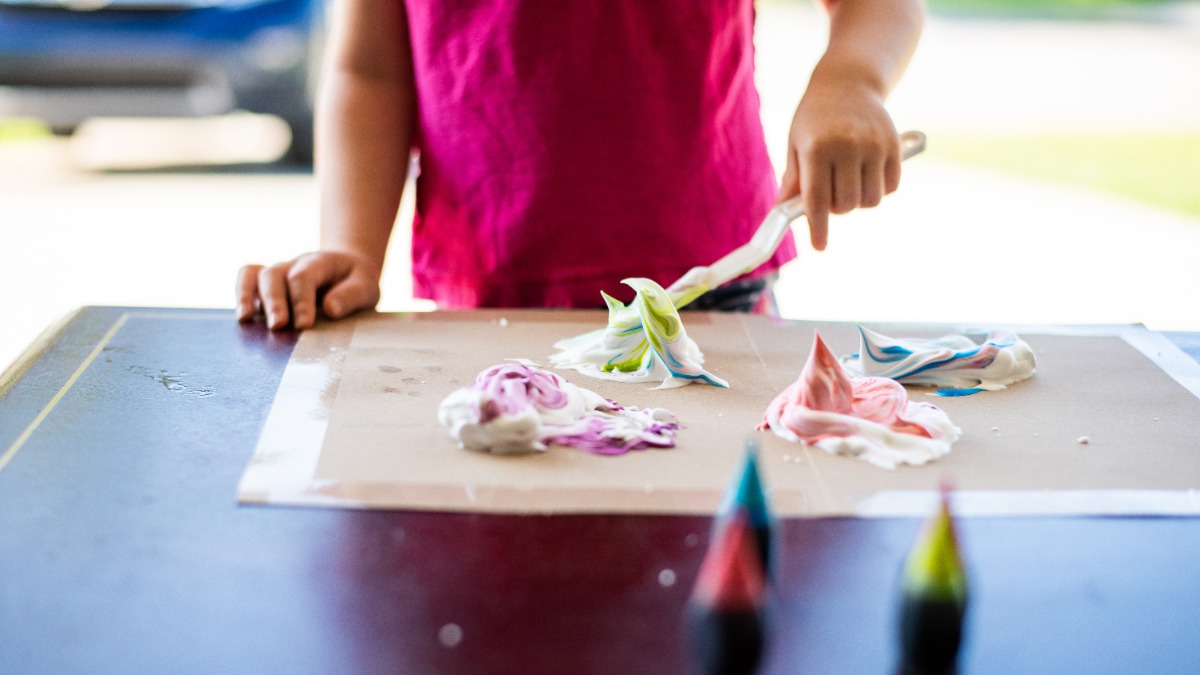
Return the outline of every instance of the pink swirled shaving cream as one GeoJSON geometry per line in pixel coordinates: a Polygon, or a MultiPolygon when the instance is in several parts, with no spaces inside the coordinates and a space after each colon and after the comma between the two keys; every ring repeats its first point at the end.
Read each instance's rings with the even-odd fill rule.
{"type": "Polygon", "coordinates": [[[892,469],[902,464],[922,465],[946,454],[961,433],[943,410],[929,403],[910,401],[903,386],[892,379],[873,377],[850,377],[819,335],[815,333],[812,351],[798,380],[781,392],[768,406],[759,429],[769,429],[783,438],[817,447],[831,454],[853,456],[883,468],[892,469]]]}
{"type": "Polygon", "coordinates": [[[438,417],[462,447],[474,451],[507,454],[545,451],[549,444],[565,445],[595,454],[616,455],[639,449],[672,447],[679,425],[674,415],[664,409],[642,409],[622,406],[591,391],[577,386],[550,372],[520,362],[492,366],[479,374],[472,386],[455,390],[440,404],[438,417]]]}

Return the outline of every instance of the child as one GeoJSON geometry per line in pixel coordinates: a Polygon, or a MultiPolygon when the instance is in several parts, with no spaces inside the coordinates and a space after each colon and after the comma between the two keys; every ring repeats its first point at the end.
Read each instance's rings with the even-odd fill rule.
{"type": "MultiPolygon", "coordinates": [[[[830,16],[829,42],[791,122],[786,171],[777,190],[763,135],[753,75],[753,0],[344,0],[335,4],[329,60],[318,103],[317,170],[322,197],[320,250],[268,267],[248,265],[239,272],[237,317],[247,321],[262,311],[271,329],[310,327],[319,313],[335,319],[377,304],[383,260],[413,152],[419,165],[412,251],[415,294],[447,307],[600,307],[600,290],[621,296],[624,277],[649,277],[666,286],[693,266],[709,264],[747,241],[774,202],[803,194],[813,248],[825,248],[829,214],[875,205],[899,185],[899,138],[882,102],[914,51],[924,16],[920,0],[823,0],[830,16]]],[[[697,305],[724,304],[743,309],[769,299],[773,272],[796,255],[790,233],[770,261],[697,305]]]]}

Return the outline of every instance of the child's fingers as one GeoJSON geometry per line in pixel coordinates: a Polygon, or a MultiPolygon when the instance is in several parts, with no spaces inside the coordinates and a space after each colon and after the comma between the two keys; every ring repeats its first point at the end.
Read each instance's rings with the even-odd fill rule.
{"type": "Polygon", "coordinates": [[[287,279],[288,271],[292,263],[288,262],[274,265],[260,270],[258,276],[258,285],[259,295],[266,317],[267,326],[272,330],[279,330],[284,328],[288,325],[290,318],[287,279]]]}
{"type": "Polygon", "coordinates": [[[833,193],[831,201],[831,211],[836,214],[844,214],[858,207],[861,203],[863,189],[862,180],[863,166],[860,158],[856,155],[847,155],[837,159],[833,166],[831,179],[833,186],[833,193]]]}
{"type": "Polygon", "coordinates": [[[776,203],[781,203],[800,193],[798,162],[795,149],[789,149],[787,156],[785,169],[780,182],[780,188],[776,203]]]}
{"type": "Polygon", "coordinates": [[[252,319],[255,315],[259,306],[258,297],[258,279],[259,273],[262,269],[262,265],[250,264],[242,267],[238,272],[236,286],[237,303],[235,312],[237,320],[244,322],[252,319]]]}
{"type": "Polygon", "coordinates": [[[861,206],[871,208],[880,204],[885,193],[885,164],[881,161],[869,161],[862,166],[862,189],[861,206]]]}
{"type": "Polygon", "coordinates": [[[364,274],[352,274],[329,289],[323,300],[323,312],[332,319],[339,319],[361,309],[373,308],[378,302],[380,297],[379,284],[368,279],[364,274]]]}
{"type": "Polygon", "coordinates": [[[349,265],[335,255],[311,254],[299,257],[290,268],[287,279],[293,326],[299,330],[307,329],[315,323],[317,311],[317,294],[319,289],[327,287],[349,274],[349,265]]]}
{"type": "Polygon", "coordinates": [[[885,194],[890,194],[896,191],[899,187],[901,172],[901,156],[897,147],[893,152],[889,153],[884,165],[884,188],[885,194]]]}
{"type": "Polygon", "coordinates": [[[800,190],[804,197],[805,213],[809,225],[811,246],[817,251],[824,250],[827,244],[828,220],[831,206],[832,192],[831,180],[832,168],[823,161],[809,159],[806,166],[802,158],[800,173],[800,190]]]}
{"type": "Polygon", "coordinates": [[[880,204],[884,195],[894,191],[898,185],[900,160],[898,147],[891,147],[871,141],[863,143],[861,151],[844,151],[834,156],[833,162],[831,213],[844,214],[861,207],[871,208],[880,204]]]}
{"type": "Polygon", "coordinates": [[[860,207],[869,208],[877,206],[881,202],[883,194],[883,189],[882,172],[879,168],[868,165],[864,165],[861,169],[861,190],[860,207]]]}
{"type": "Polygon", "coordinates": [[[882,201],[883,197],[896,191],[899,185],[901,166],[901,157],[899,143],[899,136],[889,137],[888,142],[875,153],[869,156],[864,165],[863,200],[862,206],[870,207],[878,206],[882,201]]]}

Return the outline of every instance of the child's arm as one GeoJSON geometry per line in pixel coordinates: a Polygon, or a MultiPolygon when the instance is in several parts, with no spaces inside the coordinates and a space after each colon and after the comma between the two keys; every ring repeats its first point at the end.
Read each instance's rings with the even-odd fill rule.
{"type": "Polygon", "coordinates": [[[316,152],[321,201],[321,249],[269,267],[249,264],[238,273],[238,319],[249,320],[260,306],[271,329],[282,329],[290,323],[297,329],[311,327],[316,317],[319,294],[323,293],[321,308],[325,315],[337,319],[360,309],[372,307],[379,301],[379,282],[387,246],[406,179],[416,114],[414,88],[407,23],[403,1],[347,0],[336,3],[329,52],[317,108],[316,152]]]}
{"type": "Polygon", "coordinates": [[[873,206],[898,187],[900,172],[900,152],[897,132],[882,102],[900,77],[916,47],[924,20],[924,8],[922,0],[822,0],[830,15],[830,35],[827,49],[815,68],[791,125],[786,168],[781,184],[780,201],[803,193],[812,246],[819,251],[826,247],[829,213],[842,214],[855,208],[873,206]]]}

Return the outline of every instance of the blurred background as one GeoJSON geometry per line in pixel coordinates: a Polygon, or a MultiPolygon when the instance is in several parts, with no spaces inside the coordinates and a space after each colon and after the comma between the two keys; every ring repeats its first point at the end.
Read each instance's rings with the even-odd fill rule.
{"type": "MultiPolygon", "coordinates": [[[[827,252],[802,249],[800,259],[784,270],[778,289],[781,310],[787,317],[851,321],[938,321],[982,324],[1142,323],[1159,330],[1200,330],[1200,1],[1194,0],[928,0],[930,15],[921,47],[889,105],[898,127],[926,131],[930,148],[905,166],[901,189],[878,208],[835,218],[827,252]]],[[[317,197],[311,169],[311,105],[325,27],[323,0],[0,0],[0,370],[58,318],[82,304],[232,308],[235,271],[246,262],[274,262],[314,248],[317,241],[317,197]]],[[[764,124],[781,173],[790,116],[825,42],[825,18],[810,0],[758,0],[757,55],[764,124]]],[[[429,307],[413,299],[407,264],[411,193],[402,210],[384,278],[383,311],[429,307]]]]}

